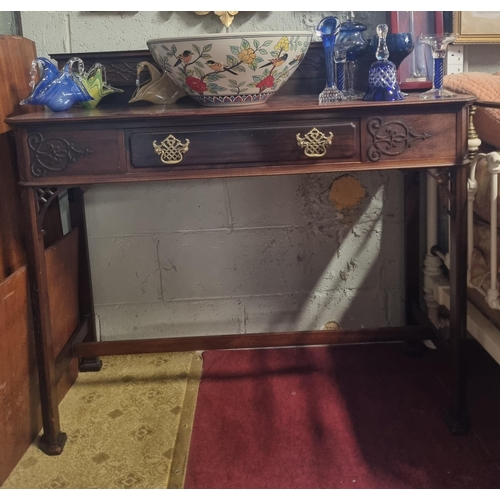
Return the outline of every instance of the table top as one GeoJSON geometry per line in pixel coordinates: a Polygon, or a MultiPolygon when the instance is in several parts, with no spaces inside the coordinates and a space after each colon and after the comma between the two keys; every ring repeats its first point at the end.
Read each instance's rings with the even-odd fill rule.
{"type": "Polygon", "coordinates": [[[326,115],[337,113],[383,110],[387,111],[392,110],[397,114],[403,109],[411,108],[423,111],[437,112],[445,107],[453,107],[471,104],[476,100],[475,96],[458,94],[456,98],[441,100],[424,100],[419,98],[419,93],[412,93],[403,101],[380,102],[370,101],[343,101],[320,106],[317,96],[309,95],[289,96],[272,96],[267,102],[255,105],[219,106],[201,106],[192,99],[187,97],[171,105],[152,105],[130,106],[122,108],[104,108],[86,109],[78,107],[72,108],[65,112],[53,112],[49,110],[28,113],[10,117],[6,119],[7,123],[13,126],[24,127],[42,123],[46,124],[90,122],[101,122],[119,120],[131,121],[158,120],[170,117],[203,117],[208,119],[212,117],[253,116],[268,114],[281,114],[293,112],[313,112],[326,115]]]}
{"type": "Polygon", "coordinates": [[[288,174],[381,169],[398,169],[454,166],[466,163],[468,118],[467,109],[476,99],[473,95],[459,95],[452,99],[431,101],[419,99],[419,93],[413,93],[401,102],[344,101],[320,106],[316,95],[288,95],[271,97],[268,102],[256,105],[220,106],[202,106],[188,97],[171,105],[150,105],[88,109],[75,107],[65,112],[39,111],[11,117],[6,121],[17,130],[16,139],[20,155],[19,172],[21,184],[31,186],[80,185],[97,183],[288,174]]]}

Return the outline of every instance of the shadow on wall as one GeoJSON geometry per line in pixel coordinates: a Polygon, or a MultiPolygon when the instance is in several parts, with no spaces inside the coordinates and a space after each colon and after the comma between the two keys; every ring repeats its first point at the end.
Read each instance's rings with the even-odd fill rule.
{"type": "MultiPolygon", "coordinates": [[[[323,175],[304,176],[299,182],[297,202],[300,208],[297,222],[302,217],[303,228],[287,229],[281,237],[288,241],[282,246],[273,239],[267,240],[263,246],[259,238],[249,238],[245,250],[245,262],[260,262],[259,267],[252,267],[256,275],[249,279],[256,284],[268,283],[270,274],[275,281],[281,278],[274,297],[261,295],[259,306],[255,307],[255,298],[240,297],[244,310],[244,333],[268,331],[294,331],[320,329],[332,321],[345,328],[376,327],[397,324],[401,317],[395,304],[401,296],[398,251],[393,242],[398,241],[399,226],[390,221],[395,215],[385,196],[386,180],[380,175],[372,173],[355,176],[343,174],[339,176],[323,175]]],[[[256,194],[255,199],[250,195],[245,199],[249,210],[263,202],[256,194]]],[[[237,255],[232,255],[241,276],[247,275],[237,255]]],[[[244,294],[245,284],[236,294],[244,294]]],[[[280,233],[273,231],[274,238],[280,233]]],[[[269,207],[272,211],[272,200],[269,207]]]]}
{"type": "Polygon", "coordinates": [[[401,181],[399,172],[357,172],[356,177],[344,174],[320,174],[168,183],[155,186],[120,186],[95,188],[86,194],[92,269],[98,279],[93,280],[97,313],[100,317],[103,339],[146,338],[186,335],[200,335],[320,329],[333,320],[343,328],[394,326],[401,324],[403,307],[401,181]]]}
{"type": "Polygon", "coordinates": [[[368,192],[356,177],[346,174],[334,179],[328,193],[322,193],[322,196],[328,195],[328,200],[322,200],[320,211],[310,199],[308,207],[320,214],[309,213],[311,224],[316,231],[325,234],[337,233],[338,245],[330,253],[315,255],[311,258],[320,258],[322,271],[310,291],[309,296],[295,316],[295,323],[303,330],[334,327],[349,328],[376,327],[398,323],[400,316],[394,311],[397,300],[393,290],[398,289],[402,276],[398,276],[398,257],[394,251],[394,232],[397,226],[389,224],[383,227],[389,214],[384,212],[383,203],[386,186],[382,183],[370,183],[368,192]]]}

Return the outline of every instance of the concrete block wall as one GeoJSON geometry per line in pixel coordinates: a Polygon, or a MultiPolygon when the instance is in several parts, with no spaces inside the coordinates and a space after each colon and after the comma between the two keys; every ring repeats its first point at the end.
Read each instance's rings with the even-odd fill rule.
{"type": "Polygon", "coordinates": [[[401,322],[401,255],[399,242],[402,235],[400,173],[358,173],[356,182],[367,195],[357,204],[339,211],[330,197],[331,187],[345,174],[336,174],[197,181],[177,181],[154,185],[95,187],[86,193],[86,201],[95,297],[103,338],[136,338],[196,334],[241,333],[277,330],[320,329],[331,320],[344,327],[379,326],[401,322]]]}
{"type": "MultiPolygon", "coordinates": [[[[381,173],[375,172],[233,179],[221,179],[94,187],[85,193],[95,300],[102,338],[106,340],[149,337],[321,329],[331,321],[345,328],[402,324],[402,179],[399,171],[381,173]]],[[[79,12],[22,12],[24,34],[36,42],[39,55],[61,52],[144,49],[146,39],[170,35],[226,31],[215,16],[200,17],[188,12],[89,13],[79,12]]],[[[320,19],[332,12],[239,13],[229,31],[255,31],[285,29],[313,29],[320,19]]],[[[385,12],[364,12],[357,17],[372,28],[385,19],[385,12]]]]}

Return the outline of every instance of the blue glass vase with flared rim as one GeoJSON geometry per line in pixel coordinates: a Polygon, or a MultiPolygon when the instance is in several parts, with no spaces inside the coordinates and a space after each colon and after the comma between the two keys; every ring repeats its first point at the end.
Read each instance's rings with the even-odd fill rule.
{"type": "Polygon", "coordinates": [[[337,88],[335,81],[334,52],[336,39],[340,30],[340,22],[337,17],[329,16],[322,19],[318,24],[316,28],[316,34],[321,38],[325,54],[326,76],[326,87],[320,94],[318,100],[320,105],[322,105],[346,99],[344,93],[337,88]]]}

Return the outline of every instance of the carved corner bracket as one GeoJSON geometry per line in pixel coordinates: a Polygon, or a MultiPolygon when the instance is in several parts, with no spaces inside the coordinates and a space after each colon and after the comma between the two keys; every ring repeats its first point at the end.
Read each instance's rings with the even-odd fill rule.
{"type": "Polygon", "coordinates": [[[369,160],[375,162],[379,161],[382,156],[396,156],[405,152],[416,140],[424,140],[432,136],[427,133],[420,133],[414,132],[412,128],[402,121],[392,121],[384,123],[380,117],[376,117],[369,120],[367,124],[367,129],[372,137],[373,143],[368,147],[367,154],[369,160]]]}
{"type": "Polygon", "coordinates": [[[449,185],[451,178],[452,168],[443,168],[438,170],[435,174],[431,170],[426,170],[426,174],[432,177],[436,182],[438,186],[438,197],[439,201],[444,209],[445,209],[447,214],[450,215],[449,204],[451,200],[451,193],[449,185]]]}
{"type": "Polygon", "coordinates": [[[77,161],[80,157],[92,154],[92,150],[88,148],[77,149],[74,144],[61,137],[45,139],[41,134],[37,133],[29,136],[28,141],[29,148],[33,151],[32,158],[31,171],[34,176],[41,177],[46,175],[50,172],[61,172],[77,161]]]}
{"type": "Polygon", "coordinates": [[[42,231],[43,219],[48,208],[52,201],[57,198],[60,192],[57,187],[36,187],[35,192],[37,208],[37,222],[39,230],[42,231]]]}

